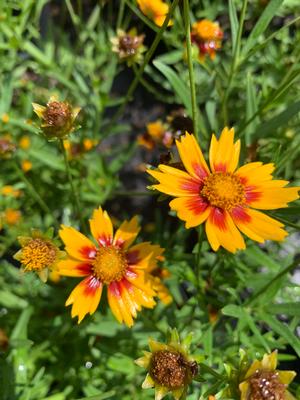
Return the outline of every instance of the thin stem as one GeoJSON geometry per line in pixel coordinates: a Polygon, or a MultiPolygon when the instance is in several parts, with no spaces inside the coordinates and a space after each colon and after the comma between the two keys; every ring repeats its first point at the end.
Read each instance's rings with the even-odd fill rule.
{"type": "Polygon", "coordinates": [[[156,35],[154,40],[150,48],[146,54],[143,62],[136,74],[134,79],[131,83],[126,95],[124,101],[119,108],[112,118],[109,124],[109,127],[113,126],[118,119],[122,114],[127,104],[130,100],[143,74],[146,67],[153,55],[167,27],[175,9],[178,4],[179,0],[174,0],[169,12],[166,17],[164,22],[161,28],[156,35]]]}
{"type": "Polygon", "coordinates": [[[52,215],[51,211],[40,195],[36,190],[29,180],[28,180],[23,171],[15,161],[13,165],[18,175],[22,181],[23,181],[31,195],[39,205],[44,212],[48,215],[52,215]]]}
{"type": "Polygon", "coordinates": [[[121,0],[120,3],[118,15],[117,24],[117,29],[121,29],[119,28],[121,27],[124,14],[125,6],[125,0],[121,0]]]}
{"type": "Polygon", "coordinates": [[[192,114],[194,130],[194,133],[199,142],[198,121],[198,113],[196,95],[196,90],[194,73],[193,64],[192,51],[191,38],[190,25],[189,4],[189,0],[184,0],[184,21],[186,33],[187,56],[188,60],[189,78],[190,82],[190,86],[192,106],[192,114]]]}
{"type": "Polygon", "coordinates": [[[63,139],[60,139],[60,145],[61,149],[64,159],[67,177],[70,185],[72,194],[74,201],[74,206],[77,216],[80,220],[82,228],[85,230],[85,226],[83,218],[81,212],[81,208],[78,195],[75,189],[75,188],[72,176],[70,169],[68,158],[66,150],[64,146],[63,139]]]}
{"type": "Polygon", "coordinates": [[[225,125],[228,125],[227,102],[230,93],[232,81],[238,65],[238,60],[240,52],[242,34],[247,7],[248,0],[243,0],[243,3],[240,18],[238,31],[237,35],[237,39],[235,44],[233,56],[229,74],[229,76],[225,93],[223,98],[222,105],[222,111],[225,125]]]}

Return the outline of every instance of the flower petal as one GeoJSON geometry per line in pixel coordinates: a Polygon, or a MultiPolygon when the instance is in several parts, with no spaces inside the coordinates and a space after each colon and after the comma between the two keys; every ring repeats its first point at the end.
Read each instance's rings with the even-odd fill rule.
{"type": "Polygon", "coordinates": [[[262,369],[264,370],[271,371],[275,371],[277,366],[277,349],[270,354],[264,354],[262,361],[262,369]]]}
{"type": "MultiPolygon", "coordinates": [[[[259,193],[259,196],[253,198],[253,200],[249,202],[253,208],[268,210],[288,207],[288,203],[295,200],[299,198],[298,193],[300,189],[299,187],[282,188],[273,186],[275,187],[264,187],[258,188],[258,190],[253,192],[259,193]]],[[[251,191],[250,194],[251,197],[251,191]]]]}
{"type": "Polygon", "coordinates": [[[278,371],[277,369],[276,373],[277,371],[280,380],[283,384],[288,385],[292,382],[296,375],[296,372],[294,371],[278,371]]]}
{"type": "Polygon", "coordinates": [[[113,226],[110,218],[106,211],[103,211],[101,207],[97,208],[99,209],[94,210],[93,215],[91,220],[90,218],[90,226],[91,232],[93,236],[100,245],[104,246],[111,245],[113,238],[113,226]]]}
{"type": "Polygon", "coordinates": [[[66,276],[75,277],[86,276],[91,275],[92,271],[91,264],[88,262],[80,262],[77,260],[73,260],[75,259],[67,258],[69,259],[61,260],[57,265],[57,271],[59,275],[66,276]]]}
{"type": "Polygon", "coordinates": [[[123,248],[126,249],[129,247],[136,238],[140,230],[140,228],[138,224],[138,220],[137,216],[135,216],[129,221],[124,221],[116,232],[114,239],[114,244],[123,248]]]}
{"type": "Polygon", "coordinates": [[[73,318],[78,316],[78,324],[82,321],[86,314],[93,314],[96,310],[99,304],[102,292],[103,285],[99,280],[92,276],[89,276],[79,283],[71,293],[69,297],[66,302],[66,306],[73,304],[71,314],[73,318]]]}
{"type": "Polygon", "coordinates": [[[245,249],[245,243],[243,238],[237,228],[228,212],[217,208],[213,208],[206,222],[206,232],[208,240],[213,250],[216,251],[218,250],[220,246],[233,253],[240,249],[245,249]]]}
{"type": "Polygon", "coordinates": [[[170,167],[166,168],[162,165],[158,165],[161,171],[153,170],[147,170],[147,172],[157,180],[161,183],[156,185],[151,186],[163,193],[173,196],[192,196],[199,192],[200,190],[201,181],[193,179],[190,175],[183,171],[170,167]]]}
{"type": "Polygon", "coordinates": [[[260,184],[273,179],[272,172],[274,171],[275,167],[273,163],[265,164],[261,162],[254,162],[250,163],[244,165],[237,170],[236,173],[241,179],[244,185],[249,187],[253,186],[255,187],[260,184]]]}
{"type": "Polygon", "coordinates": [[[129,251],[127,252],[126,257],[127,255],[127,260],[132,269],[148,269],[149,272],[154,269],[157,265],[157,257],[163,255],[164,249],[157,245],[153,245],[149,242],[143,242],[131,247],[129,251]]]}
{"type": "Polygon", "coordinates": [[[85,236],[75,229],[71,227],[67,227],[63,225],[59,231],[59,234],[66,247],[66,252],[72,257],[78,260],[88,261],[94,259],[96,252],[96,248],[94,244],[85,236]]]}
{"type": "Polygon", "coordinates": [[[232,214],[235,223],[242,232],[253,240],[260,242],[264,242],[265,240],[269,240],[282,241],[286,237],[288,233],[282,228],[284,225],[272,218],[258,211],[250,209],[245,209],[237,215],[234,211],[232,214]]]}
{"type": "Polygon", "coordinates": [[[203,198],[198,195],[197,196],[176,198],[169,203],[171,209],[176,211],[178,218],[186,222],[186,228],[189,228],[197,226],[204,222],[208,217],[210,213],[210,208],[203,198]]]}
{"type": "Polygon", "coordinates": [[[124,299],[119,285],[118,282],[113,282],[109,285],[108,290],[108,299],[109,305],[113,314],[114,314],[117,320],[121,323],[123,322],[129,327],[133,326],[133,319],[129,307],[128,309],[128,305],[124,299]]]}
{"type": "Polygon", "coordinates": [[[149,373],[148,373],[143,383],[142,384],[142,388],[144,389],[153,388],[155,386],[155,382],[154,381],[150,375],[149,373]]]}
{"type": "Polygon", "coordinates": [[[226,126],[222,132],[218,141],[213,133],[210,146],[209,158],[210,162],[210,166],[213,172],[233,172],[237,167],[239,159],[240,151],[240,139],[234,143],[234,127],[229,130],[226,126]]]}
{"type": "Polygon", "coordinates": [[[186,132],[186,134],[180,138],[181,140],[176,140],[176,145],[181,159],[186,169],[190,175],[197,179],[204,179],[210,172],[201,150],[196,140],[195,136],[186,132]]]}
{"type": "Polygon", "coordinates": [[[167,387],[159,385],[155,385],[155,400],[161,400],[166,396],[169,391],[169,389],[167,387]]]}

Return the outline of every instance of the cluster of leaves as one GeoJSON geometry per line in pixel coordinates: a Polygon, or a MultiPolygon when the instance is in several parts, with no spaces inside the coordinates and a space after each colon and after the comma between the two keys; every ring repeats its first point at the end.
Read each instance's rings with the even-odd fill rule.
{"type": "MultiPolygon", "coordinates": [[[[185,44],[186,33],[180,1],[174,12],[173,26],[164,31],[155,25],[141,13],[134,0],[107,1],[88,1],[6,0],[0,12],[0,118],[0,135],[10,134],[16,145],[24,134],[30,137],[30,146],[27,150],[18,149],[11,159],[1,161],[0,187],[10,185],[21,191],[21,196],[10,200],[0,195],[1,213],[8,206],[21,210],[22,218],[17,226],[5,226],[0,233],[0,399],[7,400],[121,399],[152,399],[154,393],[141,390],[142,372],[133,362],[147,346],[147,337],[162,338],[169,326],[176,326],[180,333],[194,332],[193,342],[197,352],[216,371],[202,369],[207,382],[193,383],[187,399],[194,400],[219,392],[223,386],[224,363],[234,363],[242,345],[252,358],[277,348],[287,369],[297,369],[297,360],[300,356],[300,341],[297,335],[300,318],[300,287],[292,277],[299,261],[299,202],[275,214],[288,226],[290,235],[285,244],[268,243],[263,247],[249,241],[246,251],[233,256],[224,251],[213,253],[204,239],[199,242],[195,231],[186,229],[163,204],[154,207],[156,200],[146,195],[147,178],[137,170],[146,155],[136,145],[138,120],[148,124],[149,113],[157,117],[155,106],[159,105],[160,117],[164,118],[168,111],[183,106],[191,118],[193,113],[185,44]],[[167,282],[174,300],[167,308],[160,303],[154,310],[143,310],[132,330],[115,323],[105,303],[101,303],[101,310],[78,327],[63,304],[74,283],[64,279],[44,285],[34,274],[22,275],[11,258],[17,249],[16,237],[27,234],[32,227],[45,231],[51,226],[76,223],[63,160],[58,146],[37,135],[38,130],[33,121],[32,102],[45,104],[53,93],[82,108],[79,118],[81,129],[70,137],[72,143],[81,144],[86,137],[99,143],[94,149],[70,160],[74,184],[80,191],[83,217],[87,220],[96,206],[103,204],[120,220],[139,212],[145,227],[142,237],[166,248],[165,265],[172,275],[167,282]],[[145,62],[131,69],[118,62],[117,54],[112,53],[110,38],[116,35],[117,28],[127,30],[134,27],[146,36],[145,62]],[[26,175],[19,167],[24,159],[32,161],[32,168],[26,175]],[[44,203],[38,201],[35,190],[44,203]]],[[[295,0],[246,1],[238,0],[221,1],[190,0],[190,22],[204,18],[217,19],[225,33],[222,48],[215,61],[206,59],[204,63],[194,62],[198,124],[202,148],[207,150],[211,132],[219,132],[226,125],[235,126],[237,136],[243,140],[242,159],[276,162],[276,175],[299,184],[300,134],[300,34],[299,3],[295,0]]],[[[300,398],[300,385],[295,382],[290,391],[300,398]]],[[[153,152],[152,161],[157,164],[159,155],[153,152]]]]}

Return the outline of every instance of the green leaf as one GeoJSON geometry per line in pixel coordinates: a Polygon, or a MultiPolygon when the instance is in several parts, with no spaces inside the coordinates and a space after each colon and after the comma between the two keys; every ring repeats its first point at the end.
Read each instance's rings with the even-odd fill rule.
{"type": "Polygon", "coordinates": [[[264,308],[265,311],[272,314],[282,314],[294,316],[299,316],[300,318],[300,302],[297,302],[293,303],[272,304],[264,308]]]}
{"type": "Polygon", "coordinates": [[[300,357],[300,339],[296,337],[297,336],[293,333],[288,325],[279,321],[276,317],[272,316],[267,313],[263,312],[260,312],[259,316],[260,316],[261,320],[268,324],[271,329],[279,335],[279,336],[284,338],[293,348],[299,357],[300,357]]]}
{"type": "Polygon", "coordinates": [[[259,19],[254,27],[251,32],[251,33],[248,38],[245,46],[242,52],[246,55],[253,47],[257,42],[258,38],[261,36],[268,26],[272,19],[275,15],[279,8],[282,4],[284,0],[271,0],[261,15],[259,19]]]}
{"type": "MultiPolygon", "coordinates": [[[[257,100],[257,96],[255,87],[252,76],[249,72],[247,75],[247,91],[246,112],[246,116],[248,121],[252,116],[252,115],[256,114],[258,109],[257,100]]],[[[255,132],[258,121],[256,117],[248,126],[245,132],[245,138],[247,147],[248,146],[252,143],[252,139],[251,137],[254,132],[255,132]]]]}
{"type": "Polygon", "coordinates": [[[164,75],[172,87],[177,96],[185,107],[190,115],[192,115],[192,108],[190,91],[185,82],[183,82],[176,72],[173,69],[159,61],[155,60],[154,59],[153,63],[156,68],[164,75]]]}
{"type": "Polygon", "coordinates": [[[238,20],[236,7],[234,1],[236,0],[229,0],[229,13],[231,30],[232,50],[233,53],[236,46],[236,44],[238,29],[238,24],[239,24],[238,20]]]}
{"type": "Polygon", "coordinates": [[[223,315],[230,316],[236,318],[240,318],[243,314],[243,312],[242,307],[235,305],[231,304],[222,308],[222,311],[223,315]]]}

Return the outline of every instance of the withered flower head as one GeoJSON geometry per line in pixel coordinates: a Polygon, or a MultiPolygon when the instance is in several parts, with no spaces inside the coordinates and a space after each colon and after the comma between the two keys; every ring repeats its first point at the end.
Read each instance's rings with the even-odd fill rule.
{"type": "Polygon", "coordinates": [[[113,52],[117,53],[121,61],[126,61],[130,67],[133,63],[139,63],[142,59],[142,53],[147,49],[143,44],[144,39],[145,35],[137,35],[137,30],[134,28],[127,33],[122,30],[118,30],[116,37],[111,38],[111,42],[113,46],[112,48],[113,52]]]}
{"type": "Polygon", "coordinates": [[[67,102],[58,101],[56,97],[52,96],[48,102],[46,106],[42,106],[36,103],[32,103],[34,111],[37,114],[41,121],[40,127],[43,133],[47,139],[51,140],[64,138],[74,131],[77,127],[75,125],[75,120],[80,110],[78,107],[74,108],[67,102]]]}
{"type": "Polygon", "coordinates": [[[239,389],[241,394],[241,400],[295,400],[291,393],[286,390],[289,384],[294,378],[296,374],[294,371],[283,371],[277,370],[277,351],[275,351],[270,354],[264,354],[262,361],[255,360],[245,374],[244,379],[239,385],[239,389]]]}
{"type": "Polygon", "coordinates": [[[145,389],[155,387],[155,400],[160,400],[170,392],[176,400],[179,400],[183,394],[187,392],[188,385],[192,382],[193,378],[198,374],[198,367],[197,363],[189,353],[189,348],[191,340],[191,334],[181,343],[176,328],[171,331],[170,339],[167,344],[160,343],[153,340],[149,339],[150,352],[144,351],[144,357],[137,359],[136,364],[147,369],[148,373],[142,387],[145,389]]]}
{"type": "Polygon", "coordinates": [[[7,159],[11,157],[16,150],[16,147],[12,141],[9,135],[5,135],[0,137],[0,158],[5,159],[7,159]]]}

